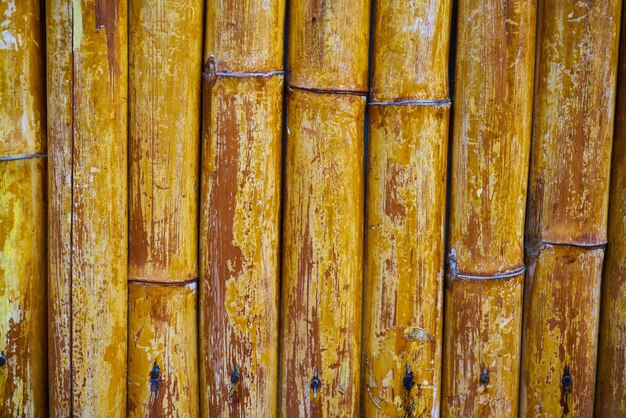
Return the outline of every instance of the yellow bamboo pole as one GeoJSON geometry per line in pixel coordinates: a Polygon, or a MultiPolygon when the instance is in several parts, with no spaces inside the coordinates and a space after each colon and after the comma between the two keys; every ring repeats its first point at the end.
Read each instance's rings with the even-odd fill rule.
{"type": "Polygon", "coordinates": [[[372,73],[370,91],[368,192],[367,205],[367,238],[363,337],[362,411],[365,416],[438,416],[441,376],[443,275],[444,271],[447,144],[450,105],[448,83],[448,66],[451,2],[426,0],[411,4],[400,0],[388,1],[376,0],[374,7],[372,73]]]}
{"type": "Polygon", "coordinates": [[[535,29],[535,3],[531,0],[463,0],[458,4],[458,26],[455,77],[455,109],[453,125],[448,269],[445,290],[445,326],[443,367],[442,416],[484,416],[517,417],[521,326],[522,283],[524,267],[523,250],[523,234],[531,124],[535,29]]]}
{"type": "Polygon", "coordinates": [[[622,26],[618,87],[612,155],[608,225],[608,242],[604,264],[599,347],[598,352],[597,387],[595,397],[595,417],[611,416],[618,416],[626,413],[626,368],[622,367],[626,362],[626,289],[626,123],[626,32],[622,26]]]}
{"type": "Polygon", "coordinates": [[[144,417],[197,416],[199,407],[197,356],[196,282],[198,274],[198,231],[199,147],[203,0],[182,3],[176,0],[131,0],[129,11],[129,95],[130,157],[129,237],[128,400],[128,416],[144,417]]]}
{"type": "Polygon", "coordinates": [[[283,33],[285,6],[284,0],[256,1],[208,0],[206,13],[201,211],[200,222],[200,371],[201,415],[205,417],[262,417],[275,416],[277,409],[279,290],[279,255],[281,146],[283,79],[283,33]]]}
{"type": "Polygon", "coordinates": [[[126,157],[127,83],[126,1],[52,0],[46,4],[48,91],[49,198],[49,258],[50,318],[49,339],[51,406],[51,416],[124,416],[126,411],[127,215],[126,157]]]}
{"type": "Polygon", "coordinates": [[[359,412],[362,308],[363,218],[364,173],[363,168],[365,97],[367,87],[370,0],[339,0],[330,2],[304,1],[290,2],[287,70],[289,87],[287,96],[286,151],[282,247],[282,294],[280,392],[280,417],[299,416],[357,416],[359,412]]]}
{"type": "Polygon", "coordinates": [[[30,0],[16,3],[4,1],[0,2],[0,14],[2,22],[0,40],[0,185],[0,416],[47,416],[46,293],[47,284],[45,183],[46,167],[44,64],[41,7],[39,0],[30,0]]]}
{"type": "Polygon", "coordinates": [[[520,412],[521,416],[564,416],[589,417],[593,416],[601,272],[606,238],[610,162],[616,82],[621,0],[580,3],[541,1],[538,23],[538,40],[532,158],[526,231],[527,263],[524,327],[524,347],[520,412]]]}

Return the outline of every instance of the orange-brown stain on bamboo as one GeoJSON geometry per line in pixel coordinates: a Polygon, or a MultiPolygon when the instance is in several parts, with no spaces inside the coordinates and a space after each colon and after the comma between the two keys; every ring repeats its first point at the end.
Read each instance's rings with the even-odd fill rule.
{"type": "Polygon", "coordinates": [[[455,103],[452,148],[449,236],[449,270],[447,274],[443,366],[442,411],[444,416],[486,416],[517,417],[522,313],[521,309],[523,274],[523,236],[531,128],[536,9],[534,0],[466,0],[458,4],[457,43],[455,77],[455,103]]]}
{"type": "Polygon", "coordinates": [[[224,77],[208,80],[205,99],[205,133],[203,139],[202,168],[200,270],[201,302],[200,310],[201,404],[202,416],[220,417],[235,416],[274,416],[277,410],[279,283],[279,249],[283,75],[272,76],[224,77]],[[230,382],[236,366],[240,379],[235,386],[230,382]]]}
{"type": "Polygon", "coordinates": [[[171,417],[176,416],[197,417],[199,408],[198,395],[197,353],[197,329],[196,325],[197,307],[197,286],[195,282],[177,286],[135,282],[129,284],[128,297],[129,312],[128,387],[128,417],[171,417]]]}
{"type": "Polygon", "coordinates": [[[0,416],[47,416],[47,348],[46,299],[47,277],[46,248],[46,197],[45,193],[46,163],[44,154],[46,150],[45,125],[44,56],[42,29],[41,5],[37,0],[0,3],[0,94],[1,109],[0,114],[0,353],[6,362],[0,369],[0,416]],[[26,156],[41,154],[33,158],[26,156]]]}
{"type": "Polygon", "coordinates": [[[626,362],[626,188],[626,32],[622,27],[622,38],[620,56],[619,80],[617,98],[615,135],[613,143],[608,225],[608,243],[604,263],[604,272],[601,303],[600,341],[598,351],[597,387],[595,402],[595,413],[597,417],[614,416],[626,413],[626,367],[622,367],[626,362]]]}
{"type": "Polygon", "coordinates": [[[616,82],[621,1],[612,0],[603,2],[542,2],[539,14],[534,119],[526,234],[527,254],[532,263],[526,277],[526,299],[520,416],[551,415],[592,416],[595,390],[597,340],[599,317],[599,291],[602,269],[603,247],[607,239],[608,193],[616,82]]]}
{"type": "Polygon", "coordinates": [[[370,97],[372,101],[435,100],[444,100],[449,98],[448,65],[452,0],[374,0],[372,21],[373,20],[371,68],[370,97]]]}
{"type": "Polygon", "coordinates": [[[538,21],[537,61],[532,160],[530,178],[527,234],[534,245],[536,240],[554,243],[593,245],[606,242],[606,229],[611,147],[613,129],[621,0],[609,0],[604,2],[590,1],[568,2],[542,1],[538,21]]]}
{"type": "Polygon", "coordinates": [[[51,412],[53,416],[80,416],[106,413],[110,416],[124,416],[126,411],[127,188],[126,184],[127,136],[127,16],[126,1],[52,0],[46,4],[47,22],[47,50],[49,66],[48,102],[50,165],[49,183],[50,189],[49,235],[50,251],[50,362],[51,412]]]}
{"type": "Polygon", "coordinates": [[[370,0],[333,0],[329,1],[311,0],[290,1],[288,17],[289,23],[287,78],[288,84],[293,87],[309,88],[324,90],[338,90],[367,92],[369,30],[370,22],[370,0]]]}
{"type": "Polygon", "coordinates": [[[366,270],[362,384],[363,412],[365,416],[438,416],[441,373],[442,319],[445,207],[446,191],[447,137],[450,106],[396,106],[370,105],[367,224],[366,270]],[[413,377],[414,386],[407,389],[403,381],[407,374],[407,364],[413,377]]]}
{"type": "Polygon", "coordinates": [[[214,56],[217,71],[221,72],[250,73],[264,73],[282,70],[283,66],[283,54],[285,10],[285,0],[207,0],[206,8],[205,59],[214,56]]]}
{"type": "Polygon", "coordinates": [[[443,397],[441,408],[443,417],[517,417],[518,407],[518,384],[520,351],[523,275],[522,273],[510,277],[486,280],[462,279],[447,280],[446,287],[445,320],[444,353],[443,397]]]}
{"type": "Polygon", "coordinates": [[[523,236],[532,110],[532,94],[535,36],[535,0],[467,0],[459,2],[455,81],[455,104],[452,149],[449,250],[454,254],[458,271],[469,275],[491,275],[506,272],[523,266],[523,236]]]}
{"type": "MultiPolygon", "coordinates": [[[[44,157],[11,161],[0,161],[0,280],[0,352],[6,359],[6,364],[0,368],[0,416],[45,416],[47,412],[47,379],[46,286],[47,282],[45,206],[45,173],[46,165],[44,157]]],[[[5,125],[0,123],[0,130],[5,131],[5,125]]]]}
{"type": "Polygon", "coordinates": [[[596,370],[597,334],[600,294],[600,281],[604,251],[602,248],[591,249],[547,244],[537,258],[529,258],[526,277],[524,351],[524,359],[520,398],[521,416],[558,416],[593,417],[594,393],[596,370]],[[568,386],[566,375],[570,376],[571,380],[568,386]]]}
{"type": "Polygon", "coordinates": [[[287,104],[286,172],[285,176],[282,261],[282,322],[280,390],[281,394],[280,415],[284,417],[301,416],[357,416],[359,411],[361,322],[363,219],[363,169],[365,97],[346,94],[323,94],[295,89],[288,91],[287,104]],[[310,388],[315,372],[321,384],[316,391],[310,388]]]}
{"type": "Polygon", "coordinates": [[[183,3],[175,0],[148,1],[138,0],[130,2],[129,19],[129,47],[131,51],[129,66],[130,188],[129,211],[130,222],[129,239],[129,278],[141,281],[179,282],[197,278],[198,233],[197,229],[199,178],[200,85],[201,81],[203,4],[201,0],[183,3]]]}

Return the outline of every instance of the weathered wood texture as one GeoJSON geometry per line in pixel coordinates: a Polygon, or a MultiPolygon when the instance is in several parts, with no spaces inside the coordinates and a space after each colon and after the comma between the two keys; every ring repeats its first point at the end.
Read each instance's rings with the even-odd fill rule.
{"type": "Polygon", "coordinates": [[[283,75],[251,77],[221,77],[211,80],[206,97],[205,135],[203,139],[201,214],[200,274],[201,278],[201,393],[202,415],[214,417],[241,416],[275,416],[277,409],[279,290],[279,249],[283,75]],[[231,377],[236,364],[240,378],[239,386],[231,393],[231,377]]]}
{"type": "Polygon", "coordinates": [[[49,193],[49,336],[51,416],[124,416],[126,411],[126,389],[127,237],[127,9],[125,0],[100,1],[88,0],[52,0],[46,3],[48,97],[49,193]]]}
{"type": "Polygon", "coordinates": [[[448,71],[452,1],[448,0],[375,0],[373,6],[373,23],[371,61],[370,101],[391,102],[413,100],[444,100],[449,99],[448,71]]]}
{"type": "Polygon", "coordinates": [[[280,396],[280,412],[283,417],[338,416],[358,416],[360,366],[363,221],[363,142],[365,98],[357,95],[317,93],[296,89],[287,91],[287,143],[284,199],[282,265],[282,322],[280,396]],[[315,372],[322,384],[317,393],[309,389],[315,372]]]}
{"type": "Polygon", "coordinates": [[[38,0],[18,2],[0,2],[0,154],[0,353],[6,360],[6,364],[0,367],[0,417],[47,416],[47,376],[46,291],[47,285],[46,240],[46,203],[45,189],[46,167],[44,64],[41,5],[38,0]]]}
{"type": "Polygon", "coordinates": [[[198,238],[197,223],[199,178],[200,96],[201,81],[203,2],[199,0],[183,3],[176,0],[134,0],[130,3],[129,18],[129,71],[130,183],[129,212],[130,221],[129,242],[129,277],[136,281],[180,282],[197,278],[198,238]]]}
{"type": "Polygon", "coordinates": [[[219,72],[242,73],[264,73],[283,70],[284,23],[285,17],[285,0],[207,0],[206,7],[205,42],[205,61],[213,56],[215,60],[215,70],[219,72]]]}
{"type": "Polygon", "coordinates": [[[128,417],[197,417],[199,408],[198,393],[197,352],[197,285],[194,281],[185,285],[162,285],[147,283],[131,282],[128,289],[129,321],[128,374],[128,417]],[[155,362],[159,369],[159,373],[152,375],[155,362]]]}
{"type": "Polygon", "coordinates": [[[373,7],[372,83],[370,89],[369,145],[366,262],[363,330],[362,413],[366,416],[438,416],[441,379],[442,315],[446,191],[447,141],[450,109],[448,83],[448,61],[452,2],[427,0],[415,2],[377,0],[373,7]],[[406,387],[404,378],[412,378],[414,385],[406,387]]]}
{"type": "Polygon", "coordinates": [[[618,85],[614,144],[613,142],[608,225],[608,242],[604,263],[600,331],[600,343],[598,349],[597,387],[595,402],[595,413],[597,417],[626,415],[626,333],[626,32],[622,26],[618,85]]]}
{"type": "Polygon", "coordinates": [[[288,15],[289,23],[287,77],[288,84],[293,87],[326,90],[338,90],[367,92],[369,31],[370,21],[370,0],[334,0],[328,1],[308,0],[290,1],[288,15]]]}
{"type": "Polygon", "coordinates": [[[511,277],[484,280],[468,279],[455,279],[446,285],[445,323],[444,352],[443,361],[444,365],[442,411],[443,417],[517,417],[518,405],[518,386],[522,305],[523,273],[511,277]],[[480,379],[486,369],[486,381],[480,379]]]}
{"type": "Polygon", "coordinates": [[[366,280],[364,302],[363,374],[363,413],[367,416],[438,416],[441,372],[443,277],[445,243],[444,239],[446,187],[447,139],[450,104],[435,106],[390,106],[378,105],[370,106],[367,220],[366,280]],[[408,364],[416,385],[408,391],[403,384],[408,364]]]}
{"type": "Polygon", "coordinates": [[[526,300],[520,412],[522,416],[544,415],[589,417],[593,414],[599,307],[599,290],[602,268],[603,248],[606,238],[610,162],[616,82],[621,0],[611,0],[603,2],[541,2],[538,23],[538,33],[534,120],[526,235],[527,255],[531,264],[526,277],[526,300]],[[570,376],[563,379],[568,369],[570,376]],[[566,384],[571,378],[573,385],[566,384]]]}
{"type": "Polygon", "coordinates": [[[447,305],[446,309],[444,346],[442,409],[444,416],[472,416],[487,413],[503,417],[516,417],[519,367],[522,287],[520,275],[523,270],[523,237],[529,149],[531,133],[532,99],[535,35],[535,2],[531,0],[465,0],[458,3],[457,45],[455,75],[455,104],[452,146],[450,218],[449,223],[449,267],[446,289],[447,305]],[[480,383],[482,374],[488,374],[489,383],[480,383]]]}
{"type": "Polygon", "coordinates": [[[603,248],[589,249],[570,246],[546,244],[537,258],[529,258],[526,276],[524,359],[520,408],[522,416],[562,416],[591,417],[593,413],[597,341],[597,333],[588,330],[597,330],[600,293],[600,279],[602,271],[603,248]],[[573,384],[568,393],[562,381],[568,367],[573,384]]]}

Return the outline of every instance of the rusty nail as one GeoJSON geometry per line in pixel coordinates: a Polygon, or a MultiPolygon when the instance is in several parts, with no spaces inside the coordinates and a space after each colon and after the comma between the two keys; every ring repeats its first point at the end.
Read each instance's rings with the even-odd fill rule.
{"type": "Polygon", "coordinates": [[[311,380],[311,388],[313,391],[314,397],[316,397],[317,393],[321,386],[321,382],[318,376],[318,373],[316,369],[314,372],[313,378],[311,380]]]}
{"type": "Polygon", "coordinates": [[[569,366],[565,366],[563,374],[561,381],[562,389],[565,394],[569,394],[571,392],[573,385],[573,379],[571,375],[570,374],[569,366]]]}
{"type": "Polygon", "coordinates": [[[481,385],[485,385],[489,384],[490,380],[489,374],[485,365],[483,368],[482,372],[480,376],[480,380],[479,380],[481,385]]]}
{"type": "Polygon", "coordinates": [[[4,367],[7,363],[7,360],[5,356],[4,357],[4,353],[0,353],[0,367],[4,367]]]}
{"type": "Polygon", "coordinates": [[[160,368],[157,363],[156,361],[155,361],[149,375],[150,377],[150,388],[151,392],[157,392],[158,390],[160,379],[160,368]]]}
{"type": "Polygon", "coordinates": [[[406,365],[406,370],[405,375],[403,379],[403,383],[404,387],[407,391],[410,391],[413,387],[415,383],[414,380],[413,375],[408,362],[406,365]]]}

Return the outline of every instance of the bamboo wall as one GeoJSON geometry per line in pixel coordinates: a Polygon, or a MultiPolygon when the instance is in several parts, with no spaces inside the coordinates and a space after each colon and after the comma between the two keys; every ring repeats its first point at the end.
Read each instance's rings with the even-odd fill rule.
{"type": "Polygon", "coordinates": [[[626,37],[621,0],[186,0],[0,0],[0,417],[626,417],[626,37]]]}

